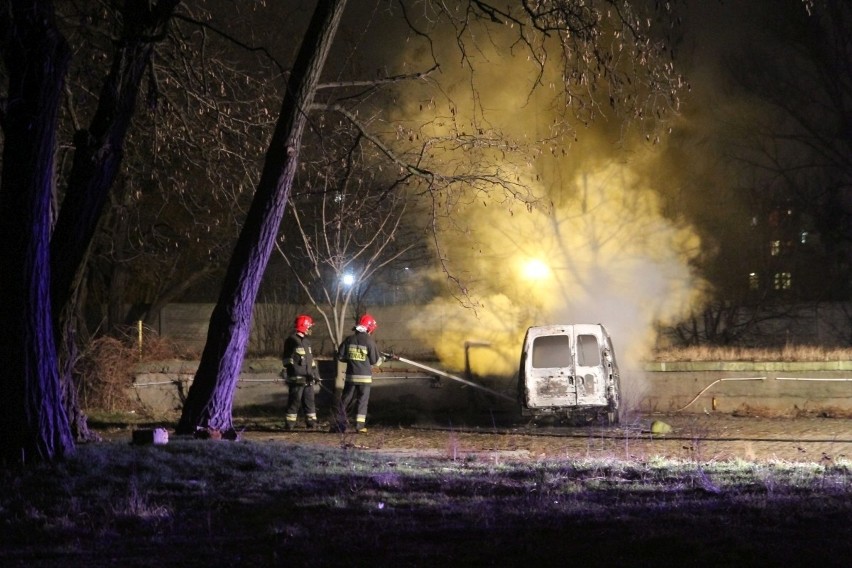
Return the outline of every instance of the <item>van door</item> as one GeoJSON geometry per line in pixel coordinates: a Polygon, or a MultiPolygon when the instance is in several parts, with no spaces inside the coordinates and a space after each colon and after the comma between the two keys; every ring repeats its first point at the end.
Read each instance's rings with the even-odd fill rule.
{"type": "Polygon", "coordinates": [[[523,371],[525,386],[525,406],[531,409],[573,406],[577,404],[577,392],[574,375],[573,336],[570,326],[548,326],[529,329],[525,347],[524,367],[523,371]]]}
{"type": "Polygon", "coordinates": [[[576,326],[575,372],[576,378],[577,404],[582,406],[591,405],[607,405],[606,380],[602,358],[602,338],[598,330],[593,328],[583,329],[587,326],[576,326]]]}

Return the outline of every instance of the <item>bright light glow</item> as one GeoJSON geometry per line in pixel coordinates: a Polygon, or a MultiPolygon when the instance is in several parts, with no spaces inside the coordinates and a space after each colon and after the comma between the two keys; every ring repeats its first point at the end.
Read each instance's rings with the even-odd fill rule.
{"type": "Polygon", "coordinates": [[[353,285],[355,281],[355,277],[350,273],[345,273],[341,278],[343,285],[348,287],[349,286],[353,285]]]}
{"type": "Polygon", "coordinates": [[[528,279],[541,279],[546,277],[549,273],[549,268],[544,262],[538,259],[531,259],[526,262],[523,269],[524,276],[528,279]]]}

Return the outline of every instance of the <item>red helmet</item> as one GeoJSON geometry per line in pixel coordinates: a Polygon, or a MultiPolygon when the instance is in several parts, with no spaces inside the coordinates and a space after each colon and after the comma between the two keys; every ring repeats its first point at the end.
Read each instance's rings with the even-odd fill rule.
{"type": "Polygon", "coordinates": [[[294,327],[296,332],[301,333],[307,335],[314,324],[313,320],[310,316],[306,315],[299,315],[295,318],[294,327]]]}
{"type": "Polygon", "coordinates": [[[366,328],[367,333],[372,334],[377,327],[377,323],[375,319],[369,314],[364,314],[360,319],[358,325],[359,326],[366,328]]]}

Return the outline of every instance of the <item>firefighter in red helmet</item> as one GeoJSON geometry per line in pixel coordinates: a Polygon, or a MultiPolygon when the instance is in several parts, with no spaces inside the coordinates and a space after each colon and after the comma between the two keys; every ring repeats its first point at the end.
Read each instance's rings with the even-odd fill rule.
{"type": "Polygon", "coordinates": [[[288,389],[288,403],[285,416],[285,429],[292,430],[296,425],[300,409],[304,411],[307,429],[315,429],[317,422],[314,385],[320,382],[316,364],[311,349],[311,343],[307,336],[311,333],[311,329],[314,324],[313,319],[307,315],[299,315],[295,318],[293,331],[285,341],[282,357],[284,368],[283,372],[288,389]]]}
{"type": "Polygon", "coordinates": [[[347,422],[348,408],[353,399],[357,399],[356,420],[356,431],[360,433],[367,433],[366,420],[372,377],[372,367],[381,365],[383,360],[372,335],[377,327],[377,321],[369,314],[364,314],[353,329],[353,333],[342,342],[337,353],[338,360],[346,363],[345,382],[336,428],[339,431],[345,431],[347,422]]]}

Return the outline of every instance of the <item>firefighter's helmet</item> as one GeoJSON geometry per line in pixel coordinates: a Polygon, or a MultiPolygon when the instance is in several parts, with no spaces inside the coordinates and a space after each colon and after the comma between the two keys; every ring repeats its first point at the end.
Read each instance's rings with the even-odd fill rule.
{"type": "Polygon", "coordinates": [[[375,319],[369,314],[364,314],[359,321],[358,326],[365,328],[367,333],[372,334],[377,327],[377,323],[375,319]]]}
{"type": "Polygon", "coordinates": [[[295,318],[294,327],[296,332],[306,335],[310,333],[310,330],[314,323],[313,319],[307,315],[299,315],[295,318]]]}

